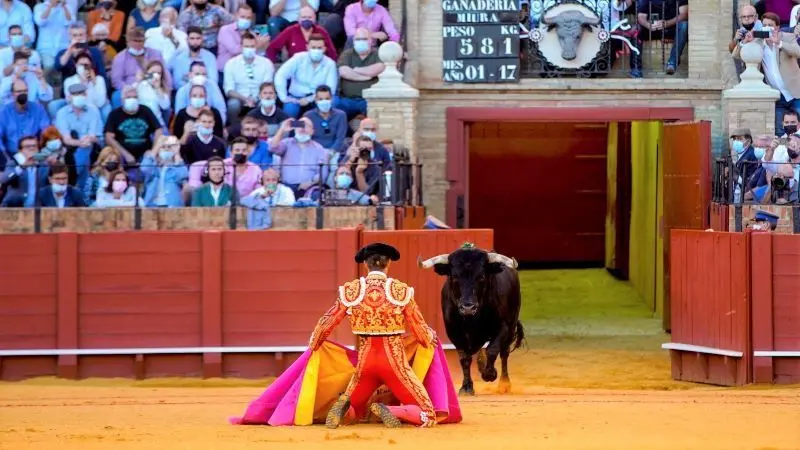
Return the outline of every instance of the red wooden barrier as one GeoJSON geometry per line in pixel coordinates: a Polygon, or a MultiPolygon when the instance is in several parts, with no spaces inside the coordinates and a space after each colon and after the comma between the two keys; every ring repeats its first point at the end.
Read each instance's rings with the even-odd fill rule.
{"type": "Polygon", "coordinates": [[[753,272],[753,347],[754,351],[753,378],[755,382],[766,383],[800,383],[800,235],[770,234],[759,233],[752,236],[753,272]]]}
{"type": "MultiPolygon", "coordinates": [[[[277,374],[302,351],[318,318],[335,302],[337,285],[358,276],[359,268],[353,258],[360,244],[380,239],[397,245],[404,259],[391,268],[391,274],[415,286],[420,307],[433,323],[440,323],[439,297],[440,277],[416,267],[416,255],[428,256],[451,251],[468,239],[487,249],[493,247],[491,230],[366,232],[350,230],[292,231],[155,232],[30,235],[0,235],[0,250],[4,263],[0,268],[0,351],[0,379],[18,379],[52,374],[70,378],[96,377],[215,376],[263,377],[277,374]],[[75,355],[90,348],[92,354],[75,355]]],[[[344,323],[332,338],[348,345],[355,341],[344,323]]]]}
{"type": "Polygon", "coordinates": [[[749,325],[749,260],[747,237],[743,234],[679,230],[673,230],[671,234],[671,281],[672,343],[664,345],[671,351],[673,378],[681,380],[726,385],[740,385],[748,382],[751,357],[748,329],[749,325]]]}
{"type": "MultiPolygon", "coordinates": [[[[444,280],[431,269],[420,269],[417,265],[417,256],[425,259],[444,253],[449,253],[457,249],[466,241],[474,242],[479,248],[493,249],[493,229],[447,230],[426,231],[422,230],[397,232],[393,231],[366,231],[361,234],[361,245],[379,241],[385,242],[397,247],[401,255],[401,260],[391,265],[389,269],[389,275],[414,286],[415,297],[425,318],[437,332],[443,343],[449,342],[445,333],[441,310],[441,290],[444,280]]],[[[363,276],[366,271],[362,264],[360,271],[363,276]]]]}
{"type": "Polygon", "coordinates": [[[729,231],[729,216],[728,205],[726,205],[715,203],[711,203],[710,214],[710,227],[715,231],[729,231]]]}

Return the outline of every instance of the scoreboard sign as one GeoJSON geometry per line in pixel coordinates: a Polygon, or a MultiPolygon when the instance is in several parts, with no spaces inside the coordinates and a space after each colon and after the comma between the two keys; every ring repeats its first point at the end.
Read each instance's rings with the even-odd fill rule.
{"type": "Polygon", "coordinates": [[[518,82],[520,61],[519,14],[516,0],[443,0],[443,80],[448,83],[497,83],[518,82]]]}

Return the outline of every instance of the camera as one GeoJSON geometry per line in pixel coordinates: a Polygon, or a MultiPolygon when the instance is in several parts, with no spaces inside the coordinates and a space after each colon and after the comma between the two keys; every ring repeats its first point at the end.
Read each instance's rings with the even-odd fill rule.
{"type": "Polygon", "coordinates": [[[771,31],[767,31],[761,30],[759,31],[753,31],[753,37],[755,38],[766,39],[770,37],[771,33],[771,31]]]}
{"type": "Polygon", "coordinates": [[[773,177],[772,182],[772,189],[775,191],[781,191],[785,190],[789,188],[789,179],[784,177],[773,177]]]}
{"type": "Polygon", "coordinates": [[[371,150],[366,148],[361,148],[359,151],[359,158],[365,160],[370,160],[371,150]]]}

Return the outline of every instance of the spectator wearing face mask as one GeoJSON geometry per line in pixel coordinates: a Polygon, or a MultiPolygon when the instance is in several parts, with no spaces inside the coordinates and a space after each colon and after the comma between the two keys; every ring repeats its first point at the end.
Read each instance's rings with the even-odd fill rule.
{"type": "Polygon", "coordinates": [[[365,28],[370,32],[370,36],[373,41],[375,46],[379,46],[383,42],[390,40],[396,42],[400,41],[400,36],[388,10],[379,4],[377,0],[361,0],[360,2],[352,4],[346,7],[344,18],[344,29],[349,43],[351,43],[358,28],[365,28]]]}
{"type": "Polygon", "coordinates": [[[326,192],[325,203],[332,204],[351,204],[364,205],[377,204],[379,200],[377,196],[366,194],[356,188],[357,184],[352,175],[352,171],[346,166],[340,166],[336,171],[334,179],[334,187],[326,192]]]}
{"type": "Polygon", "coordinates": [[[191,92],[194,86],[200,86],[205,89],[207,105],[217,110],[222,118],[220,123],[223,127],[226,123],[227,105],[220,88],[218,84],[207,77],[207,69],[202,62],[193,62],[190,69],[189,76],[190,83],[187,83],[177,90],[174,101],[174,109],[177,111],[187,107],[190,103],[191,92]]]}
{"type": "Polygon", "coordinates": [[[385,171],[391,169],[391,155],[382,144],[378,141],[377,136],[378,126],[377,121],[371,118],[365,117],[358,122],[359,124],[351,139],[345,139],[340,152],[340,162],[347,162],[347,154],[354,154],[358,149],[356,143],[361,136],[365,136],[374,142],[371,144],[372,152],[369,158],[376,163],[376,166],[382,166],[385,171]]]}
{"type": "Polygon", "coordinates": [[[269,150],[269,145],[267,140],[263,140],[259,137],[261,125],[266,122],[248,115],[243,119],[240,132],[241,137],[245,138],[249,145],[253,147],[248,160],[256,165],[264,171],[275,164],[278,157],[272,154],[269,150]]]}
{"type": "MultiPolygon", "coordinates": [[[[58,162],[74,165],[74,159],[69,162],[65,161],[67,150],[62,137],[56,126],[51,125],[42,131],[40,141],[40,155],[47,164],[52,164],[58,162]]],[[[75,177],[71,175],[70,184],[73,184],[75,177]]]]}
{"type": "Polygon", "coordinates": [[[744,202],[755,200],[759,202],[763,201],[763,195],[768,183],[767,176],[767,172],[763,165],[763,161],[770,161],[774,150],[769,148],[775,136],[767,135],[760,135],[755,137],[753,145],[755,158],[760,162],[756,164],[756,168],[745,186],[745,193],[744,202]],[[766,157],[769,152],[769,159],[766,157]]]}
{"type": "Polygon", "coordinates": [[[83,192],[87,202],[90,206],[94,204],[98,191],[105,188],[109,183],[111,179],[111,175],[121,168],[122,157],[118,151],[111,147],[105,147],[99,154],[93,166],[83,192]]]}
{"type": "Polygon", "coordinates": [[[153,142],[158,141],[163,132],[159,122],[154,113],[148,107],[139,105],[138,96],[135,86],[128,86],[123,89],[123,106],[113,110],[110,114],[105,126],[105,139],[107,144],[119,151],[126,163],[130,164],[141,160],[145,152],[152,148],[153,142]]]}
{"type": "Polygon", "coordinates": [[[137,196],[137,189],[130,181],[128,174],[124,170],[118,169],[110,175],[111,183],[102,189],[98,190],[96,200],[93,206],[101,208],[116,207],[130,207],[138,205],[143,206],[144,202],[142,198],[137,196]]]}
{"type": "Polygon", "coordinates": [[[313,132],[313,125],[310,119],[304,118],[299,120],[304,123],[304,127],[292,127],[292,119],[285,121],[270,142],[270,151],[281,157],[281,180],[294,191],[296,197],[301,197],[314,184],[325,179],[327,170],[328,154],[322,146],[311,139],[313,132]],[[294,130],[294,137],[284,137],[292,130],[294,130]]]}
{"type": "Polygon", "coordinates": [[[731,150],[730,157],[734,166],[734,201],[738,203],[741,199],[743,186],[746,186],[757,167],[758,160],[755,155],[755,151],[752,145],[752,136],[750,130],[745,128],[734,130],[730,137],[730,146],[731,150]]]}
{"type": "Polygon", "coordinates": [[[207,181],[192,193],[191,204],[192,207],[216,207],[229,205],[234,200],[236,195],[235,191],[231,186],[224,183],[225,166],[222,158],[216,156],[209,159],[206,165],[207,181]]]}
{"type": "Polygon", "coordinates": [[[378,81],[378,76],[386,68],[379,58],[377,50],[372,47],[369,31],[363,27],[356,30],[352,41],[353,47],[344,51],[338,61],[338,68],[341,79],[341,93],[333,99],[335,107],[344,110],[349,119],[359,114],[367,114],[367,102],[363,96],[363,90],[368,88],[378,81]]]}
{"type": "MultiPolygon", "coordinates": [[[[299,21],[302,6],[306,6],[312,8],[315,13],[319,10],[320,0],[269,0],[269,18],[267,21],[270,37],[274,39],[287,27],[299,21]]],[[[259,18],[263,17],[261,2],[257,2],[257,15],[259,18]]]]}
{"type": "Polygon", "coordinates": [[[787,138],[791,135],[796,133],[798,129],[798,114],[796,111],[789,109],[791,110],[785,110],[780,118],[781,122],[780,121],[781,126],[776,128],[776,136],[787,138]]]}
{"type": "Polygon", "coordinates": [[[328,86],[323,85],[316,88],[315,99],[316,108],[305,113],[304,117],[310,119],[314,127],[314,133],[311,138],[328,150],[338,150],[341,146],[346,136],[347,128],[347,115],[342,111],[333,107],[333,96],[331,90],[328,86]]]}
{"type": "MultiPolygon", "coordinates": [[[[163,72],[163,67],[164,63],[160,54],[155,50],[144,47],[144,30],[140,28],[136,28],[128,33],[127,39],[128,47],[125,51],[119,53],[114,59],[112,66],[112,85],[115,91],[112,95],[112,106],[117,107],[120,105],[120,95],[119,90],[126,86],[133,85],[137,85],[147,73],[148,68],[153,61],[158,61],[162,67],[159,72],[163,72]]],[[[171,81],[163,73],[158,77],[164,80],[171,89],[171,81]]]]}
{"type": "Polygon", "coordinates": [[[121,42],[125,18],[125,13],[121,12],[116,9],[116,1],[112,0],[101,0],[97,5],[95,9],[88,13],[86,21],[88,29],[93,29],[98,24],[102,24],[108,27],[108,34],[107,39],[113,42],[117,45],[121,42]]]}
{"type": "Polygon", "coordinates": [[[176,136],[164,136],[156,145],[152,152],[148,152],[142,161],[141,168],[146,183],[144,201],[146,207],[184,207],[184,200],[181,188],[188,178],[188,170],[180,155],[180,145],[176,136]]]}
{"type": "Polygon", "coordinates": [[[127,22],[126,30],[129,32],[133,29],[138,27],[146,31],[159,27],[160,12],[161,6],[159,0],[138,0],[134,9],[130,11],[127,22]]]}
{"type": "Polygon", "coordinates": [[[50,118],[42,105],[37,102],[29,102],[28,88],[26,83],[21,79],[17,79],[12,82],[12,95],[15,100],[0,107],[0,153],[7,154],[12,154],[17,151],[19,139],[24,136],[39,136],[42,131],[50,125],[50,118]]]}
{"type": "Polygon", "coordinates": [[[259,107],[253,109],[247,113],[247,117],[251,117],[265,122],[268,127],[268,135],[273,136],[284,121],[290,118],[282,109],[277,106],[277,94],[273,82],[265,82],[260,86],[259,93],[259,107]]]}
{"type": "Polygon", "coordinates": [[[35,102],[47,103],[53,99],[53,88],[46,82],[43,71],[40,68],[29,65],[29,58],[26,52],[19,51],[14,54],[14,67],[13,75],[5,77],[0,82],[0,96],[10,102],[17,95],[12,95],[13,85],[16,81],[23,81],[27,87],[27,98],[35,102]]]}
{"type": "Polygon", "coordinates": [[[366,136],[361,135],[356,139],[354,145],[349,149],[347,161],[343,166],[347,167],[355,183],[353,187],[368,195],[377,195],[380,191],[380,179],[385,169],[381,168],[379,162],[373,158],[375,141],[366,136]]]}
{"type": "Polygon", "coordinates": [[[729,44],[729,51],[733,52],[734,50],[750,31],[759,31],[763,27],[759,19],[758,21],[758,14],[756,8],[748,4],[739,6],[738,19],[740,26],[734,33],[733,39],[729,44]]]}
{"type": "Polygon", "coordinates": [[[224,91],[228,98],[227,104],[228,120],[230,124],[238,123],[240,117],[258,105],[259,93],[259,88],[263,83],[272,81],[275,74],[274,65],[266,58],[256,54],[256,37],[247,31],[242,37],[242,54],[229,60],[225,66],[224,75],[224,91]]]}
{"type": "MultiPolygon", "coordinates": [[[[189,32],[189,27],[198,27],[202,33],[202,46],[213,54],[217,53],[218,42],[217,40],[221,27],[234,21],[234,17],[227,11],[221,7],[210,3],[206,0],[192,0],[190,5],[181,12],[178,19],[178,27],[189,32]]],[[[211,69],[216,65],[206,65],[211,69]]]]}
{"type": "Polygon", "coordinates": [[[283,103],[283,109],[290,117],[297,118],[305,110],[310,109],[314,100],[316,88],[322,85],[326,85],[335,93],[338,88],[338,72],[335,61],[324,55],[325,49],[325,42],[321,35],[312,34],[308,43],[309,51],[297,53],[280,67],[275,76],[275,87],[279,98],[283,103]]]}
{"type": "Polygon", "coordinates": [[[299,22],[286,28],[274,39],[270,43],[266,52],[269,59],[275,63],[280,62],[279,57],[285,49],[289,58],[300,52],[304,52],[308,50],[307,44],[312,34],[317,34],[323,37],[325,45],[325,55],[335,61],[337,57],[336,49],[327,31],[322,27],[316,24],[316,13],[310,6],[304,6],[300,11],[299,22]]]}
{"type": "Polygon", "coordinates": [[[251,208],[255,208],[262,202],[266,207],[287,206],[294,206],[296,199],[292,189],[280,182],[280,175],[278,170],[274,168],[265,169],[261,178],[261,186],[252,191],[247,197],[242,199],[242,205],[251,208]]]}
{"type": "Polygon", "coordinates": [[[167,128],[167,123],[171,115],[171,85],[162,62],[157,60],[147,62],[146,71],[137,78],[140,78],[137,84],[137,94],[140,104],[148,107],[156,116],[162,128],[167,128]]]}
{"type": "Polygon", "coordinates": [[[193,63],[197,62],[202,63],[206,71],[204,77],[209,80],[214,84],[218,84],[218,73],[215,69],[217,65],[214,53],[202,47],[203,39],[203,31],[201,28],[192,26],[187,31],[188,49],[178,51],[169,63],[169,68],[176,88],[180,89],[197,76],[197,72],[189,74],[196,67],[193,63]]]}
{"type": "Polygon", "coordinates": [[[253,145],[249,144],[247,139],[243,137],[238,137],[233,140],[231,144],[231,158],[225,159],[226,167],[232,168],[226,171],[225,182],[230,185],[235,186],[238,193],[241,197],[247,196],[259,186],[262,176],[262,170],[255,164],[249,161],[248,159],[253,149],[253,145]]]}
{"type": "Polygon", "coordinates": [[[106,67],[104,53],[98,49],[88,44],[88,33],[86,24],[80,21],[77,21],[70,24],[69,29],[70,42],[67,48],[57,52],[55,59],[55,69],[60,72],[62,79],[66,79],[76,74],[76,60],[79,55],[88,52],[91,56],[92,61],[95,63],[97,76],[106,77],[106,67]]]}
{"type": "Polygon", "coordinates": [[[42,158],[39,154],[38,139],[34,136],[28,135],[20,138],[17,151],[11,160],[7,162],[5,170],[0,175],[0,184],[7,186],[6,194],[0,206],[5,207],[31,207],[35,205],[38,190],[47,184],[48,169],[46,164],[42,164],[42,158]]]}
{"type": "Polygon", "coordinates": [[[24,2],[17,0],[3,0],[3,26],[0,27],[0,46],[10,46],[10,41],[9,30],[12,25],[17,25],[21,27],[23,36],[23,42],[31,46],[36,39],[36,32],[34,26],[33,15],[29,6],[24,2]]]}
{"type": "Polygon", "coordinates": [[[59,110],[71,101],[71,97],[69,93],[71,86],[81,84],[86,87],[86,98],[87,104],[93,105],[100,111],[101,119],[105,122],[111,110],[111,106],[108,98],[106,80],[97,74],[96,67],[88,52],[84,52],[76,57],[76,63],[77,73],[64,81],[63,89],[66,94],[66,99],[58,99],[54,100],[47,106],[51,117],[55,118],[59,110]]]}
{"type": "Polygon", "coordinates": [[[187,130],[181,139],[181,152],[183,160],[188,164],[207,160],[214,156],[224,157],[225,153],[225,142],[219,137],[213,134],[215,118],[212,112],[206,109],[201,111],[192,131],[187,130]]]}
{"type": "Polygon", "coordinates": [[[194,133],[196,130],[195,126],[201,111],[208,109],[212,112],[214,120],[214,129],[213,133],[215,136],[224,137],[223,121],[219,111],[215,108],[208,106],[206,91],[202,85],[192,85],[190,91],[189,105],[178,111],[172,124],[172,132],[178,139],[182,139],[186,133],[194,133]]]}
{"type": "Polygon", "coordinates": [[[49,165],[49,173],[48,177],[49,185],[40,189],[37,198],[37,206],[51,208],[87,207],[85,199],[81,191],[74,187],[69,185],[69,178],[67,166],[60,162],[49,165]]]}
{"type": "Polygon", "coordinates": [[[90,35],[91,39],[89,43],[92,49],[99,51],[104,65],[108,70],[107,76],[110,76],[110,72],[113,64],[114,59],[118,53],[118,47],[122,44],[108,39],[109,32],[108,27],[105,23],[97,23],[90,31],[90,35]]]}
{"type": "Polygon", "coordinates": [[[167,7],[161,10],[159,17],[159,26],[154,28],[147,29],[145,33],[145,47],[158,51],[161,54],[164,61],[170,62],[173,56],[180,50],[188,51],[187,34],[176,27],[177,19],[177,11],[171,7],[167,7]]]}
{"type": "Polygon", "coordinates": [[[23,34],[22,29],[19,25],[11,25],[8,30],[9,36],[9,46],[0,49],[0,68],[2,68],[2,74],[7,77],[12,75],[16,67],[14,59],[16,52],[22,52],[28,55],[28,64],[33,67],[42,68],[42,63],[40,53],[25,46],[25,38],[23,34]]]}
{"type": "Polygon", "coordinates": [[[244,2],[238,6],[236,21],[222,27],[218,39],[217,71],[224,72],[225,66],[228,61],[242,53],[242,38],[247,33],[254,34],[256,41],[256,53],[263,54],[269,42],[269,36],[259,36],[253,33],[254,15],[252,8],[244,2]]]}
{"type": "Polygon", "coordinates": [[[74,155],[74,161],[76,165],[77,177],[76,188],[83,190],[88,178],[93,153],[103,146],[103,128],[101,116],[97,108],[87,102],[86,87],[81,84],[70,85],[70,105],[59,110],[55,123],[64,140],[64,144],[75,148],[74,155]]]}

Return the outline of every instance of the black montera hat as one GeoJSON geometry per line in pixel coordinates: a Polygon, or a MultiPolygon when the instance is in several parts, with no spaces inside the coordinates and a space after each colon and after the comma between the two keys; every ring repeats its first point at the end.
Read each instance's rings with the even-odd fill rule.
{"type": "Polygon", "coordinates": [[[400,259],[400,253],[394,246],[378,242],[369,244],[360,249],[355,256],[356,263],[363,263],[366,259],[368,257],[372,255],[380,255],[388,257],[392,261],[396,261],[400,259]]]}

